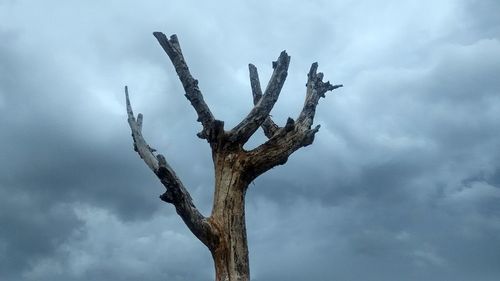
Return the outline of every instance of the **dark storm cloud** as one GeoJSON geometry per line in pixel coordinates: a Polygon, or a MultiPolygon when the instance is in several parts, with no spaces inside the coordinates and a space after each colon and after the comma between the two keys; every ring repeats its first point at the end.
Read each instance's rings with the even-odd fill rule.
{"type": "MultiPolygon", "coordinates": [[[[43,21],[39,24],[47,26],[37,34],[18,26],[2,33],[0,44],[2,63],[0,69],[0,106],[2,110],[2,144],[3,148],[0,175],[2,195],[2,210],[1,223],[5,226],[0,233],[1,265],[1,277],[10,280],[96,280],[123,279],[123,272],[128,268],[127,275],[134,279],[157,280],[168,276],[170,280],[194,280],[207,279],[190,272],[188,262],[181,258],[181,265],[173,257],[170,265],[158,264],[156,274],[147,268],[150,279],[144,278],[144,270],[139,268],[133,275],[128,264],[136,261],[125,259],[122,264],[119,257],[109,258],[106,253],[89,252],[88,267],[78,269],[88,245],[106,244],[120,235],[110,234],[106,224],[102,225],[104,235],[111,235],[110,240],[94,239],[95,229],[91,230],[88,221],[96,218],[75,216],[74,209],[80,204],[108,209],[118,216],[121,221],[134,221],[149,218],[162,207],[162,216],[172,216],[174,212],[161,203],[157,196],[163,192],[154,177],[140,161],[133,151],[123,107],[123,87],[127,69],[133,69],[133,75],[144,83],[155,79],[168,86],[166,70],[157,71],[150,63],[158,58],[162,60],[158,69],[169,65],[161,50],[155,48],[156,56],[149,56],[155,44],[142,45],[144,41],[154,43],[150,28],[144,34],[148,39],[108,40],[103,32],[72,37],[69,31],[43,21]],[[59,36],[73,39],[61,42],[51,30],[60,30],[59,36]],[[146,68],[148,75],[141,75],[138,66],[146,68]],[[17,197],[23,197],[23,202],[14,202],[17,197]],[[115,80],[113,85],[101,81],[115,80]]],[[[134,105],[142,105],[141,101],[153,97],[159,101],[141,109],[149,111],[145,115],[145,132],[152,132],[167,119],[183,115],[194,116],[181,94],[178,100],[184,107],[176,106],[173,99],[169,99],[164,87],[131,84],[134,105]],[[171,111],[165,112],[162,104],[168,104],[171,111]]],[[[188,128],[171,136],[159,136],[163,144],[169,146],[170,154],[177,155],[176,150],[197,153],[196,149],[187,149],[181,144],[172,149],[170,138],[187,135],[191,140],[196,131],[196,124],[190,118],[188,128]]],[[[189,171],[192,177],[205,172],[203,167],[186,157],[171,161],[189,171]]],[[[202,181],[186,177],[195,196],[202,181]]],[[[181,242],[165,248],[170,252],[176,247],[187,249],[181,242]]],[[[62,16],[58,7],[50,12],[55,19],[62,16]]],[[[171,229],[186,230],[176,219],[171,229]]],[[[190,255],[200,256],[208,263],[210,258],[196,252],[190,255]]],[[[172,96],[180,90],[178,86],[168,91],[172,96]]],[[[124,238],[114,245],[132,243],[124,238]]],[[[188,242],[198,245],[190,235],[188,242]]],[[[208,208],[201,201],[200,207],[208,208]]],[[[154,262],[165,261],[161,257],[154,262]]],[[[35,22],[40,15],[34,15],[35,22]]],[[[74,27],[83,28],[77,23],[74,27]]]]}
{"type": "MultiPolygon", "coordinates": [[[[338,252],[326,254],[319,252],[310,253],[299,248],[292,254],[281,256],[321,256],[317,265],[289,258],[289,262],[302,265],[296,270],[289,268],[284,269],[298,280],[310,279],[322,267],[321,274],[313,279],[321,280],[321,276],[330,276],[334,279],[386,280],[445,280],[471,280],[478,278],[493,280],[498,276],[498,241],[493,234],[499,230],[497,206],[500,202],[499,184],[492,181],[500,163],[495,153],[500,147],[497,125],[500,121],[499,83],[495,76],[498,72],[500,45],[499,40],[486,37],[473,43],[459,44],[437,44],[424,55],[429,57],[416,67],[387,66],[364,70],[349,84],[353,88],[343,105],[317,121],[324,124],[311,151],[293,156],[287,166],[266,175],[269,179],[260,183],[262,190],[249,192],[251,197],[265,196],[280,205],[298,207],[293,201],[311,200],[308,204],[326,203],[325,211],[313,218],[330,221],[315,231],[331,238],[326,243],[338,252]],[[304,167],[314,167],[310,177],[302,177],[304,167]],[[347,219],[338,223],[337,211],[347,219]],[[476,256],[475,261],[468,261],[471,256],[476,256]],[[354,268],[363,268],[363,272],[357,272],[354,268]]],[[[269,236],[262,240],[271,241],[266,247],[276,247],[283,241],[269,236]]],[[[328,240],[309,233],[302,240],[328,240]]],[[[289,221],[287,225],[304,224],[310,217],[306,215],[303,220],[289,221]]],[[[284,276],[267,272],[277,281],[284,276]]],[[[466,15],[477,20],[478,15],[466,15]]],[[[314,212],[302,210],[310,215],[314,212]]]]}
{"type": "Polygon", "coordinates": [[[75,216],[71,206],[63,204],[53,204],[50,206],[43,206],[32,199],[32,195],[26,192],[20,191],[7,191],[2,188],[2,203],[0,209],[0,224],[3,226],[0,230],[0,270],[2,273],[2,278],[8,278],[5,280],[16,277],[18,273],[26,269],[39,258],[53,255],[60,244],[76,229],[82,227],[81,221],[75,216]]]}
{"type": "MultiPolygon", "coordinates": [[[[295,153],[285,166],[277,167],[250,185],[247,210],[251,265],[254,280],[454,280],[498,280],[499,271],[500,159],[494,152],[499,150],[500,86],[495,74],[500,72],[498,1],[468,1],[357,3],[322,1],[290,4],[280,0],[269,3],[184,3],[180,4],[150,3],[133,6],[117,2],[73,3],[6,1],[0,3],[0,17],[6,19],[0,31],[0,120],[2,148],[0,164],[0,224],[0,254],[0,277],[15,280],[208,280],[214,275],[208,251],[192,236],[171,207],[157,200],[163,189],[133,151],[123,109],[123,86],[128,83],[135,112],[144,112],[144,132],[151,145],[166,155],[204,213],[210,212],[212,191],[212,165],[208,147],[194,135],[200,129],[170,63],[151,35],[151,31],[178,32],[187,61],[214,113],[230,127],[246,115],[252,104],[247,69],[249,61],[258,66],[263,85],[271,73],[270,63],[285,47],[292,57],[289,76],[272,116],[279,123],[297,114],[303,101],[307,71],[312,61],[319,61],[320,69],[332,83],[344,83],[347,87],[320,101],[316,122],[323,125],[313,145],[295,153]]],[[[255,138],[249,147],[263,141],[262,135],[255,138]]]]}
{"type": "Polygon", "coordinates": [[[18,79],[2,78],[2,92],[16,94],[6,95],[3,124],[5,128],[3,145],[5,149],[3,155],[11,161],[2,162],[1,178],[6,189],[27,191],[41,203],[89,200],[114,205],[125,213],[134,214],[133,209],[129,206],[137,206],[137,213],[145,212],[149,213],[155,209],[149,196],[143,196],[136,186],[148,182],[148,174],[139,172],[133,178],[143,178],[136,182],[123,178],[123,172],[128,166],[129,155],[122,153],[118,149],[129,150],[131,145],[117,139],[115,135],[105,142],[91,143],[85,140],[94,137],[89,135],[97,132],[74,130],[75,122],[71,120],[74,109],[79,103],[62,105],[56,100],[59,98],[66,102],[66,97],[56,97],[44,86],[56,84],[61,92],[71,92],[77,100],[81,96],[71,83],[66,84],[59,80],[61,76],[47,60],[43,65],[43,71],[31,65],[29,54],[23,54],[13,50],[5,50],[1,53],[7,57],[3,64],[5,71],[18,79]],[[24,60],[13,62],[11,58],[24,56],[24,60]],[[115,181],[106,181],[111,174],[115,181]]]}
{"type": "MultiPolygon", "coordinates": [[[[83,141],[80,135],[91,134],[96,132],[79,132],[73,129],[75,124],[70,120],[75,103],[58,104],[58,91],[76,93],[70,82],[61,81],[62,75],[50,60],[44,60],[25,52],[18,42],[19,37],[11,32],[2,33],[0,47],[2,59],[0,81],[2,120],[2,157],[0,173],[1,198],[0,224],[3,226],[0,231],[1,259],[0,266],[1,276],[7,280],[16,280],[21,272],[28,270],[42,258],[56,254],[59,246],[74,233],[83,227],[82,221],[75,215],[71,204],[77,202],[85,202],[114,209],[125,219],[134,219],[151,215],[158,207],[155,196],[145,196],[140,190],[154,185],[146,186],[152,179],[146,171],[137,173],[130,179],[122,177],[128,166],[126,154],[120,152],[130,150],[130,143],[115,144],[111,141],[103,144],[94,144],[83,141]],[[112,175],[113,181],[106,180],[112,175]],[[47,85],[55,87],[51,90],[47,85]]],[[[129,176],[135,170],[131,169],[129,176]]]]}
{"type": "Polygon", "coordinates": [[[467,11],[467,15],[465,23],[468,30],[464,30],[463,34],[465,38],[477,40],[483,38],[498,38],[498,34],[500,33],[500,19],[495,15],[500,9],[500,3],[494,0],[478,1],[469,0],[464,2],[465,4],[463,9],[467,11]]]}

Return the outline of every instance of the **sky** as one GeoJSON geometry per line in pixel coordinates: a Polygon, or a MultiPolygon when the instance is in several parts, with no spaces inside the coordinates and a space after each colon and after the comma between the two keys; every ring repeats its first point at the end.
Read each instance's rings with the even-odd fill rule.
{"type": "MultiPolygon", "coordinates": [[[[311,63],[317,61],[326,81],[345,85],[319,101],[315,122],[322,125],[313,145],[297,151],[284,166],[277,167],[256,179],[248,188],[246,211],[252,280],[259,281],[407,281],[420,280],[487,281],[500,280],[500,16],[499,0],[318,1],[54,1],[0,0],[0,261],[0,279],[10,281],[106,281],[110,280],[181,281],[213,280],[214,272],[210,253],[189,231],[171,206],[158,199],[164,188],[134,151],[126,117],[123,87],[128,84],[134,111],[144,113],[144,134],[149,143],[164,155],[186,185],[199,209],[207,216],[210,212],[213,189],[213,168],[208,143],[195,137],[200,126],[169,60],[153,36],[154,31],[178,35],[186,59],[214,115],[230,128],[238,123],[253,106],[247,64],[257,65],[263,85],[271,74],[271,64],[285,48],[291,57],[288,79],[272,114],[278,124],[297,116],[304,100],[306,76],[311,63]]],[[[246,147],[251,149],[266,139],[259,131],[246,147]]]]}

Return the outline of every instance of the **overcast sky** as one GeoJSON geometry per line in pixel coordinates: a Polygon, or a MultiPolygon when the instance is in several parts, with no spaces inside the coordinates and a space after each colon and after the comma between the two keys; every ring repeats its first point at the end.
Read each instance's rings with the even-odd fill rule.
{"type": "MultiPolygon", "coordinates": [[[[246,210],[252,281],[392,281],[419,280],[490,281],[500,279],[500,0],[338,1],[176,1],[55,1],[0,0],[0,279],[10,281],[107,281],[111,280],[182,281],[213,280],[214,272],[210,253],[189,231],[171,206],[158,199],[164,188],[134,151],[126,119],[123,86],[128,84],[135,111],[144,113],[144,134],[151,145],[164,154],[190,191],[200,210],[209,215],[213,188],[213,169],[208,144],[194,136],[201,128],[167,56],[152,35],[153,30],[178,35],[188,64],[214,114],[230,128],[242,119],[253,105],[246,66],[251,62],[258,66],[263,84],[272,72],[271,64],[285,48],[292,58],[287,81],[272,116],[282,125],[288,116],[296,117],[304,100],[306,75],[312,62],[317,61],[327,81],[346,85],[321,99],[315,121],[322,126],[313,144],[295,153],[285,166],[278,167],[255,180],[248,192],[246,210]]],[[[260,131],[248,147],[254,146],[264,140],[260,131]]]]}

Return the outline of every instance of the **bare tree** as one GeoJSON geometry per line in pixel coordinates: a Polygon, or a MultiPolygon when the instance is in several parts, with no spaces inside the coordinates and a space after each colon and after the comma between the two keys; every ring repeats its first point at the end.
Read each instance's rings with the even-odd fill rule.
{"type": "Polygon", "coordinates": [[[185,95],[196,111],[203,128],[196,136],[207,141],[211,147],[215,173],[215,187],[212,212],[208,217],[203,216],[196,207],[188,191],[164,157],[149,146],[142,135],[142,114],[138,114],[136,119],[131,108],[127,86],[125,89],[128,119],[134,143],[134,148],[150,169],[154,172],[166,189],[160,197],[163,201],[172,204],[181,218],[194,235],[207,246],[213,256],[217,281],[246,281],[250,280],[245,218],[245,194],[250,182],[263,173],[276,166],[284,164],[293,152],[312,143],[320,126],[312,127],[318,101],[326,93],[342,86],[323,82],[323,74],[317,72],[318,63],[313,63],[307,76],[306,95],[303,108],[296,120],[289,118],[283,128],[276,125],[270,117],[270,112],[277,100],[286,78],[290,58],[284,50],[273,64],[274,70],[266,89],[262,92],[256,67],[249,63],[250,79],[254,106],[244,119],[229,131],[224,130],[224,122],[215,118],[205,101],[198,86],[198,81],[192,77],[183,55],[176,34],[168,38],[161,32],[154,32],[154,35],[169,57],[177,73],[185,91],[185,95]],[[244,145],[260,126],[269,140],[252,150],[244,150],[244,145]]]}

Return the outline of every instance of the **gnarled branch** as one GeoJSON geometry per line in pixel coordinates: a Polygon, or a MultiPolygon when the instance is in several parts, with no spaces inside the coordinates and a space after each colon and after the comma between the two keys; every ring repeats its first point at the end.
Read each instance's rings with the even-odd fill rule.
{"type": "Polygon", "coordinates": [[[185,95],[196,111],[198,116],[197,121],[201,122],[203,126],[202,132],[198,133],[197,136],[203,139],[207,139],[208,142],[213,143],[219,136],[218,134],[222,131],[223,123],[222,121],[216,121],[208,106],[205,102],[201,92],[198,86],[198,80],[194,79],[191,74],[182,53],[180,45],[176,35],[172,35],[169,40],[162,32],[154,32],[153,34],[169,57],[177,73],[185,91],[185,95]]]}
{"type": "Polygon", "coordinates": [[[223,122],[215,119],[204,99],[198,86],[198,81],[192,77],[183,56],[177,37],[173,34],[169,39],[162,33],[155,31],[154,35],[169,57],[182,83],[186,96],[196,111],[203,128],[198,136],[207,140],[211,144],[215,171],[215,188],[212,215],[207,219],[197,210],[189,193],[168,163],[163,155],[156,153],[143,138],[142,131],[143,116],[139,114],[136,120],[130,104],[127,86],[125,89],[128,119],[132,134],[135,149],[148,166],[157,176],[167,190],[160,196],[161,200],[174,205],[177,212],[191,231],[210,249],[215,263],[216,280],[249,280],[248,252],[245,221],[245,194],[251,180],[275,166],[284,164],[293,152],[312,143],[320,125],[312,129],[316,107],[320,98],[324,96],[326,92],[342,86],[323,82],[323,73],[317,73],[317,62],[312,65],[308,75],[307,88],[304,106],[296,121],[289,117],[284,127],[280,127],[275,124],[269,114],[277,100],[286,78],[290,59],[285,50],[281,53],[277,61],[272,63],[274,70],[266,89],[262,92],[256,66],[249,65],[254,107],[243,120],[229,132],[224,131],[223,122]],[[260,126],[268,138],[265,143],[250,151],[245,150],[243,146],[260,126]]]}
{"type": "Polygon", "coordinates": [[[308,76],[306,96],[303,108],[297,120],[297,122],[310,129],[313,122],[317,105],[320,98],[325,97],[325,93],[344,86],[342,85],[331,85],[329,81],[325,82],[322,81],[323,77],[323,73],[317,73],[318,63],[316,62],[311,65],[311,67],[308,76]]]}
{"type": "Polygon", "coordinates": [[[308,77],[306,96],[304,106],[296,121],[288,117],[285,127],[277,129],[268,141],[249,152],[249,159],[248,164],[249,176],[254,178],[275,166],[284,164],[292,153],[302,147],[309,145],[313,143],[315,134],[319,131],[320,125],[312,129],[311,128],[314,118],[317,105],[320,98],[325,97],[325,93],[343,86],[341,85],[332,85],[328,82],[323,82],[323,73],[317,73],[318,63],[313,63],[309,72],[308,77]]]}
{"type": "Polygon", "coordinates": [[[139,113],[136,121],[129,99],[128,88],[126,85],[125,87],[126,103],[128,119],[128,123],[131,129],[134,143],[134,149],[144,161],[151,170],[156,173],[159,167],[158,161],[156,157],[153,153],[154,150],[150,148],[150,147],[145,140],[142,135],[142,125],[143,115],[139,113]]]}
{"type": "Polygon", "coordinates": [[[160,196],[160,199],[175,206],[176,211],[188,227],[197,238],[209,247],[213,247],[217,243],[218,235],[215,228],[209,222],[198,210],[195,206],[189,193],[174,171],[167,162],[164,156],[160,154],[154,155],[155,150],[149,146],[142,135],[142,114],[138,114],[138,117],[136,121],[129,99],[128,88],[129,87],[125,86],[126,104],[127,109],[128,121],[131,130],[134,143],[134,148],[147,165],[157,176],[166,189],[165,193],[160,196]]]}
{"type": "Polygon", "coordinates": [[[245,118],[229,132],[230,136],[230,140],[244,144],[263,123],[268,118],[269,114],[277,100],[284,83],[287,76],[287,72],[290,60],[290,56],[284,50],[280,55],[277,61],[273,63],[274,70],[267,87],[264,93],[257,103],[245,118]]]}
{"type": "Polygon", "coordinates": [[[251,179],[255,178],[263,173],[276,166],[285,164],[291,154],[300,148],[312,144],[315,135],[319,129],[319,125],[313,129],[305,129],[299,126],[290,117],[285,126],[277,131],[275,135],[263,144],[248,152],[248,157],[249,161],[247,163],[248,177],[251,179]]]}

